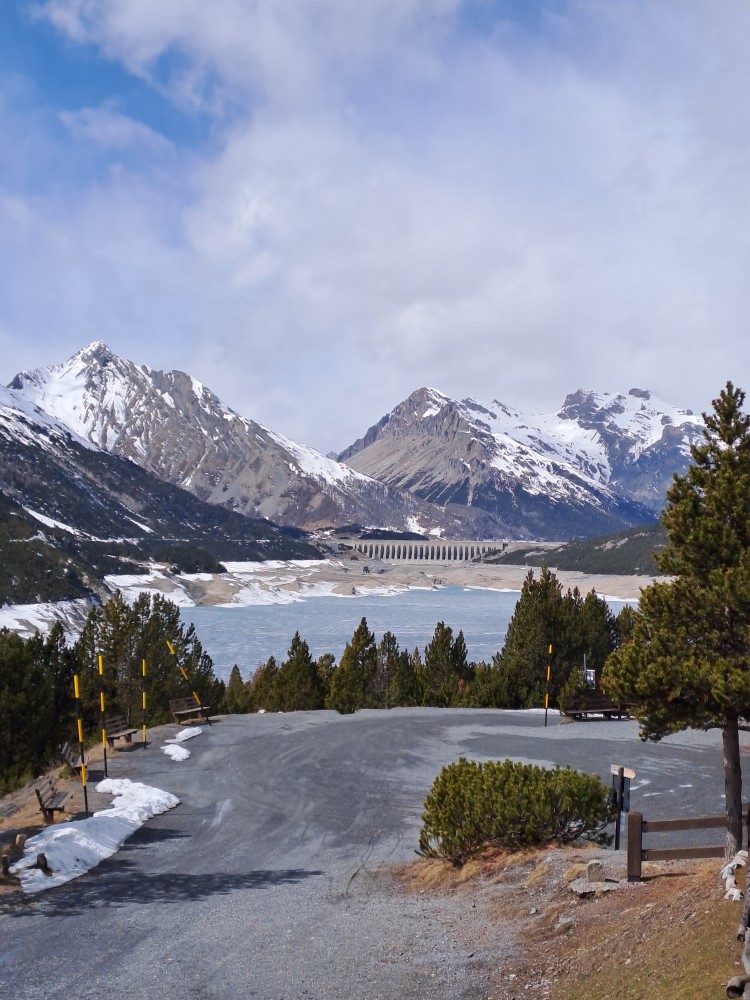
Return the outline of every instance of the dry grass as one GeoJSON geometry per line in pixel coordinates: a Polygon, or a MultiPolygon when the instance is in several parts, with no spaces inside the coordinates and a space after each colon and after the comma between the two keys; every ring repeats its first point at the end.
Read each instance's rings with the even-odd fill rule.
{"type": "Polygon", "coordinates": [[[519,946],[517,962],[499,971],[491,997],[501,1000],[532,996],[546,1000],[616,1000],[708,1000],[725,996],[726,980],[741,972],[740,947],[734,936],[741,905],[724,901],[718,862],[684,862],[644,866],[644,881],[633,885],[622,880],[614,891],[600,891],[582,898],[575,889],[585,877],[587,861],[595,857],[604,861],[607,878],[624,879],[624,854],[566,848],[512,855],[493,852],[459,869],[442,862],[417,862],[400,870],[401,883],[408,891],[461,893],[484,909],[488,919],[498,925],[498,934],[512,934],[519,946]]]}

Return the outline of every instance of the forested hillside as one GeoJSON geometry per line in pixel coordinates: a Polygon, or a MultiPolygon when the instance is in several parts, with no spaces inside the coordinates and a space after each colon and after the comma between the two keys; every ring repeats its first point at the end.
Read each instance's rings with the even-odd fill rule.
{"type": "Polygon", "coordinates": [[[319,554],[302,531],[251,518],[202,501],[186,491],[162,481],[131,462],[82,445],[67,431],[19,420],[9,421],[5,410],[0,428],[0,603],[22,603],[59,600],[104,592],[103,577],[107,574],[137,572],[152,559],[184,571],[219,572],[221,559],[250,560],[281,558],[316,558],[319,554]]]}
{"type": "Polygon", "coordinates": [[[666,532],[658,522],[625,530],[612,535],[560,544],[541,545],[518,547],[504,553],[486,557],[487,562],[517,565],[541,566],[548,565],[560,570],[575,571],[590,574],[619,575],[659,575],[653,555],[666,545],[666,532]]]}
{"type": "Polygon", "coordinates": [[[212,660],[204,651],[192,626],[186,628],[181,622],[178,606],[160,596],[143,595],[129,606],[118,594],[103,606],[92,609],[78,641],[69,644],[59,623],[54,626],[46,639],[38,635],[27,641],[6,629],[0,630],[0,794],[34,777],[58,761],[57,749],[62,742],[78,743],[73,678],[78,674],[85,738],[91,743],[100,736],[98,656],[103,658],[105,704],[108,713],[124,716],[137,729],[145,722],[150,726],[169,721],[169,699],[188,696],[193,687],[206,705],[221,706],[225,686],[215,678],[212,660]],[[141,695],[142,661],[147,663],[147,714],[144,720],[141,695]],[[177,664],[184,666],[192,684],[185,683],[177,664]],[[177,656],[171,655],[166,640],[173,644],[177,656]]]}

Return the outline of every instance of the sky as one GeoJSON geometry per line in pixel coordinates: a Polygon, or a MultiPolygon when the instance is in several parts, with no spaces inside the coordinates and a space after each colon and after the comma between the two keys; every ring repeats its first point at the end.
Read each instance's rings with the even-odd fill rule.
{"type": "Polygon", "coordinates": [[[324,452],[341,451],[419,386],[431,386],[455,398],[496,399],[528,412],[553,412],[577,388],[613,392],[645,387],[669,403],[704,412],[728,380],[749,390],[750,321],[750,4],[743,0],[306,0],[5,0],[0,7],[0,345],[5,383],[20,371],[60,362],[95,339],[140,365],[188,371],[244,416],[324,452]]]}

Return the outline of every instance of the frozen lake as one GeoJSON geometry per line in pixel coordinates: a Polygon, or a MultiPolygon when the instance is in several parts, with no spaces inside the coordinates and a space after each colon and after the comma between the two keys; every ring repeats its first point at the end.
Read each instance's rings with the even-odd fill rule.
{"type": "MultiPolygon", "coordinates": [[[[332,653],[338,662],[359,621],[364,616],[378,643],[387,630],[397,636],[401,649],[413,650],[417,645],[421,653],[432,637],[437,623],[441,620],[453,629],[454,635],[463,630],[470,661],[489,661],[501,647],[520,592],[447,587],[435,590],[413,589],[389,596],[317,597],[296,603],[229,607],[198,606],[181,609],[183,622],[193,623],[206,652],[212,657],[217,677],[226,680],[235,663],[246,681],[271,654],[280,662],[286,657],[292,636],[296,630],[307,643],[314,658],[324,653],[332,653]]],[[[627,602],[609,601],[615,614],[627,602]]]]}

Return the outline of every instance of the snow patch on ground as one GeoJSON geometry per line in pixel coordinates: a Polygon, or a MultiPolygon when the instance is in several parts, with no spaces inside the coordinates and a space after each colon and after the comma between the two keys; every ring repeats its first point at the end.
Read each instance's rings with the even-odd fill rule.
{"type": "Polygon", "coordinates": [[[169,600],[181,607],[195,607],[195,602],[180,583],[180,576],[168,576],[165,572],[155,571],[150,573],[131,575],[111,575],[105,576],[105,583],[113,592],[118,590],[122,593],[123,599],[130,603],[135,602],[141,593],[158,594],[166,596],[169,600]]]}
{"type": "Polygon", "coordinates": [[[180,744],[201,734],[203,731],[202,727],[198,726],[188,727],[180,732],[175,736],[164,741],[169,744],[180,744]]]}
{"type": "Polygon", "coordinates": [[[24,856],[10,870],[20,878],[22,891],[34,893],[63,884],[85,873],[116,852],[129,837],[151,818],[177,806],[180,800],[171,793],[127,779],[105,779],[97,784],[96,791],[115,796],[111,806],[86,819],[58,824],[46,829],[26,842],[24,856]],[[46,856],[49,874],[36,867],[37,857],[41,852],[46,856]]]}
{"type": "Polygon", "coordinates": [[[71,601],[20,605],[6,605],[0,608],[0,628],[7,628],[25,638],[29,638],[38,633],[47,635],[55,622],[61,622],[67,637],[77,636],[82,628],[91,606],[85,598],[71,601]]]}

